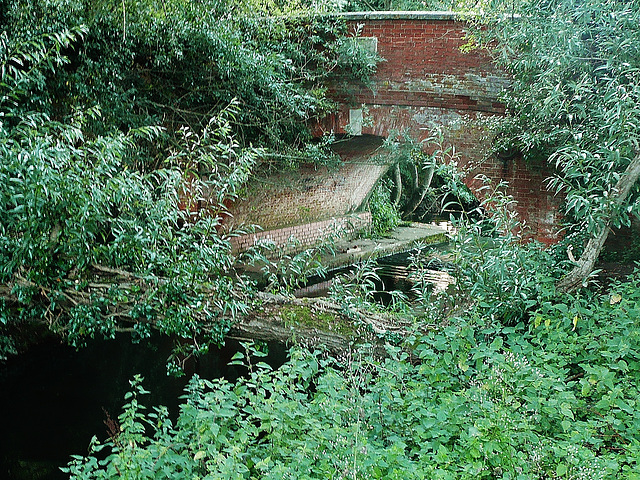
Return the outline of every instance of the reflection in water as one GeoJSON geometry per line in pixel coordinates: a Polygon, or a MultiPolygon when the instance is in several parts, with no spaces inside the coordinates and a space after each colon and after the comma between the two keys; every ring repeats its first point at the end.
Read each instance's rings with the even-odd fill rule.
{"type": "MultiPolygon", "coordinates": [[[[0,438],[0,478],[9,480],[60,479],[67,477],[57,468],[66,464],[71,454],[85,455],[91,438],[94,434],[102,441],[106,440],[105,411],[114,419],[121,413],[125,393],[130,389],[129,381],[137,373],[144,377],[143,387],[151,392],[140,401],[148,407],[159,405],[167,406],[172,417],[176,418],[180,401],[187,378],[167,377],[165,362],[173,345],[171,339],[158,337],[144,343],[131,344],[129,337],[124,335],[113,341],[96,341],[88,347],[77,351],[53,338],[31,348],[29,352],[0,365],[0,411],[2,426],[0,438]]],[[[235,342],[228,341],[226,346],[203,357],[196,364],[188,365],[188,376],[194,373],[209,379],[223,376],[232,381],[244,372],[226,364],[241,347],[235,342]]],[[[270,354],[265,361],[275,367],[281,366],[286,357],[285,346],[270,345],[270,354]]]]}
{"type": "MultiPolygon", "coordinates": [[[[433,253],[428,257],[429,261],[419,267],[412,265],[411,258],[415,250],[409,251],[378,258],[375,263],[375,271],[380,280],[376,285],[378,292],[379,301],[384,304],[388,304],[391,298],[390,292],[399,291],[407,294],[408,299],[412,300],[415,296],[412,291],[416,285],[426,284],[434,296],[446,292],[449,287],[455,283],[455,278],[448,272],[450,260],[444,255],[433,253]]],[[[329,272],[326,278],[312,277],[308,284],[294,292],[295,297],[327,297],[337,275],[348,277],[355,268],[352,264],[329,272]]]]}

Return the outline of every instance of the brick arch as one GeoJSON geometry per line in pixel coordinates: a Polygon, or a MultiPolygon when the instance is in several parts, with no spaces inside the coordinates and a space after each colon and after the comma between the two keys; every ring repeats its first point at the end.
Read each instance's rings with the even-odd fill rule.
{"type": "Polygon", "coordinates": [[[547,190],[544,182],[551,174],[545,164],[527,164],[518,157],[501,159],[489,153],[492,139],[486,126],[494,117],[504,115],[504,107],[499,100],[499,95],[509,84],[509,77],[496,67],[487,51],[462,47],[470,43],[466,36],[467,24],[450,13],[432,12],[364,12],[344,15],[352,32],[357,32],[359,41],[383,58],[370,86],[355,84],[336,84],[331,93],[341,106],[336,112],[321,121],[314,132],[319,135],[329,131],[340,134],[374,135],[386,138],[402,131],[420,142],[433,135],[436,129],[443,129],[447,143],[453,146],[458,154],[458,165],[463,172],[465,183],[482,199],[480,176],[487,176],[494,183],[505,181],[509,185],[507,191],[517,202],[515,209],[526,226],[528,236],[548,244],[557,242],[560,200],[547,190]]]}

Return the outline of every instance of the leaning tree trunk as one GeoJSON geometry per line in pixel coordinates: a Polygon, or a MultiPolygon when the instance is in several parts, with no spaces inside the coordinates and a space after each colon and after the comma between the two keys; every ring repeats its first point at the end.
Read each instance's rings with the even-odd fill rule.
{"type": "MultiPolygon", "coordinates": [[[[583,253],[573,269],[556,284],[557,289],[562,292],[570,292],[575,290],[581,286],[585,278],[593,271],[596,262],[610,231],[612,221],[610,219],[588,242],[583,253]]],[[[613,199],[614,201],[612,208],[614,211],[625,202],[632,188],[640,177],[640,154],[637,154],[615,186],[613,199]]],[[[613,215],[613,210],[609,215],[613,215]]]]}
{"type": "Polygon", "coordinates": [[[395,164],[394,173],[394,182],[395,186],[394,193],[393,197],[391,201],[394,206],[398,206],[401,198],[403,186],[402,184],[402,180],[400,166],[399,162],[395,164]]]}
{"type": "Polygon", "coordinates": [[[407,217],[412,214],[423,201],[431,185],[432,180],[434,175],[436,166],[435,162],[430,166],[425,179],[423,182],[419,192],[415,192],[413,196],[412,196],[404,210],[403,216],[407,217]]]}

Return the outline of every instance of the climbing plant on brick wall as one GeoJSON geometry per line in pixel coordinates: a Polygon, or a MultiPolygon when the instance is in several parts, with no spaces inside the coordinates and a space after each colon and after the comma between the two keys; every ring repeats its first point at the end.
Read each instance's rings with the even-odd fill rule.
{"type": "Polygon", "coordinates": [[[570,232],[582,234],[567,238],[577,260],[574,270],[558,285],[564,289],[576,289],[590,273],[611,227],[630,224],[630,216],[640,213],[638,180],[640,171],[640,2],[549,0],[542,2],[516,1],[518,17],[503,14],[515,2],[496,2],[496,14],[485,31],[494,42],[496,57],[513,76],[512,87],[504,98],[510,114],[502,127],[503,148],[518,149],[525,157],[545,159],[557,169],[557,175],[550,180],[550,187],[566,195],[565,213],[572,226],[570,232]],[[584,246],[585,235],[589,242],[584,246]]]}

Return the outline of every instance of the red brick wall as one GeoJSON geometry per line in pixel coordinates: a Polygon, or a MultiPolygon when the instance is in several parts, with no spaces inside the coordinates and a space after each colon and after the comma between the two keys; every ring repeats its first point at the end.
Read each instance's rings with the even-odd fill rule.
{"type": "MultiPolygon", "coordinates": [[[[278,229],[258,232],[233,238],[231,240],[233,250],[237,252],[245,251],[252,246],[261,241],[273,241],[279,249],[287,246],[293,237],[302,246],[311,246],[320,241],[325,240],[332,236],[343,238],[348,238],[370,226],[371,222],[371,215],[369,211],[342,217],[278,229]]],[[[301,249],[296,247],[283,250],[279,253],[292,253],[301,249]]]]}
{"type": "Polygon", "coordinates": [[[458,155],[458,165],[465,174],[465,181],[475,192],[480,184],[476,178],[480,174],[489,177],[495,182],[502,180],[509,182],[508,192],[518,203],[516,209],[528,228],[528,235],[546,243],[557,242],[556,229],[560,200],[547,191],[544,181],[551,173],[545,166],[527,166],[519,158],[506,163],[488,154],[492,140],[486,127],[493,117],[504,115],[504,107],[498,100],[500,92],[509,85],[509,78],[495,66],[488,52],[480,49],[465,50],[461,48],[469,42],[466,35],[467,24],[446,13],[405,12],[393,13],[369,13],[345,14],[352,30],[362,37],[375,37],[377,41],[377,52],[384,60],[379,65],[371,87],[351,84],[334,85],[333,94],[343,105],[338,112],[324,120],[318,133],[331,130],[336,133],[349,132],[349,109],[363,108],[362,133],[387,137],[395,132],[404,131],[421,141],[431,136],[438,129],[444,130],[446,142],[454,146],[458,155]]]}
{"type": "Polygon", "coordinates": [[[226,229],[244,225],[258,225],[265,231],[233,239],[233,246],[238,251],[245,250],[261,239],[273,240],[279,247],[285,246],[292,235],[303,245],[310,246],[331,233],[344,233],[347,237],[358,230],[367,229],[371,222],[370,213],[361,211],[370,192],[387,167],[375,154],[383,142],[378,138],[357,137],[345,142],[336,143],[333,147],[335,153],[341,157],[342,164],[329,168],[303,164],[296,169],[254,176],[243,195],[230,207],[231,216],[225,218],[224,223],[226,229]]]}
{"type": "Polygon", "coordinates": [[[378,66],[373,89],[353,91],[353,104],[399,105],[421,107],[440,107],[452,109],[502,113],[505,107],[497,101],[498,94],[508,82],[504,73],[497,68],[486,51],[476,49],[466,53],[462,50],[463,46],[470,43],[466,36],[466,23],[454,20],[453,16],[448,14],[409,14],[403,15],[370,14],[349,20],[351,32],[359,32],[359,37],[377,37],[377,52],[385,60],[378,66]]]}
{"type": "Polygon", "coordinates": [[[556,243],[560,238],[558,231],[561,218],[559,210],[561,200],[546,188],[546,179],[552,174],[546,165],[534,165],[525,162],[518,156],[504,160],[493,157],[486,160],[471,170],[467,177],[466,183],[479,199],[485,198],[483,193],[492,189],[480,190],[484,185],[481,179],[482,175],[488,177],[494,186],[503,181],[507,183],[506,193],[512,196],[517,203],[513,207],[523,225],[523,238],[535,239],[548,245],[556,243]]]}

